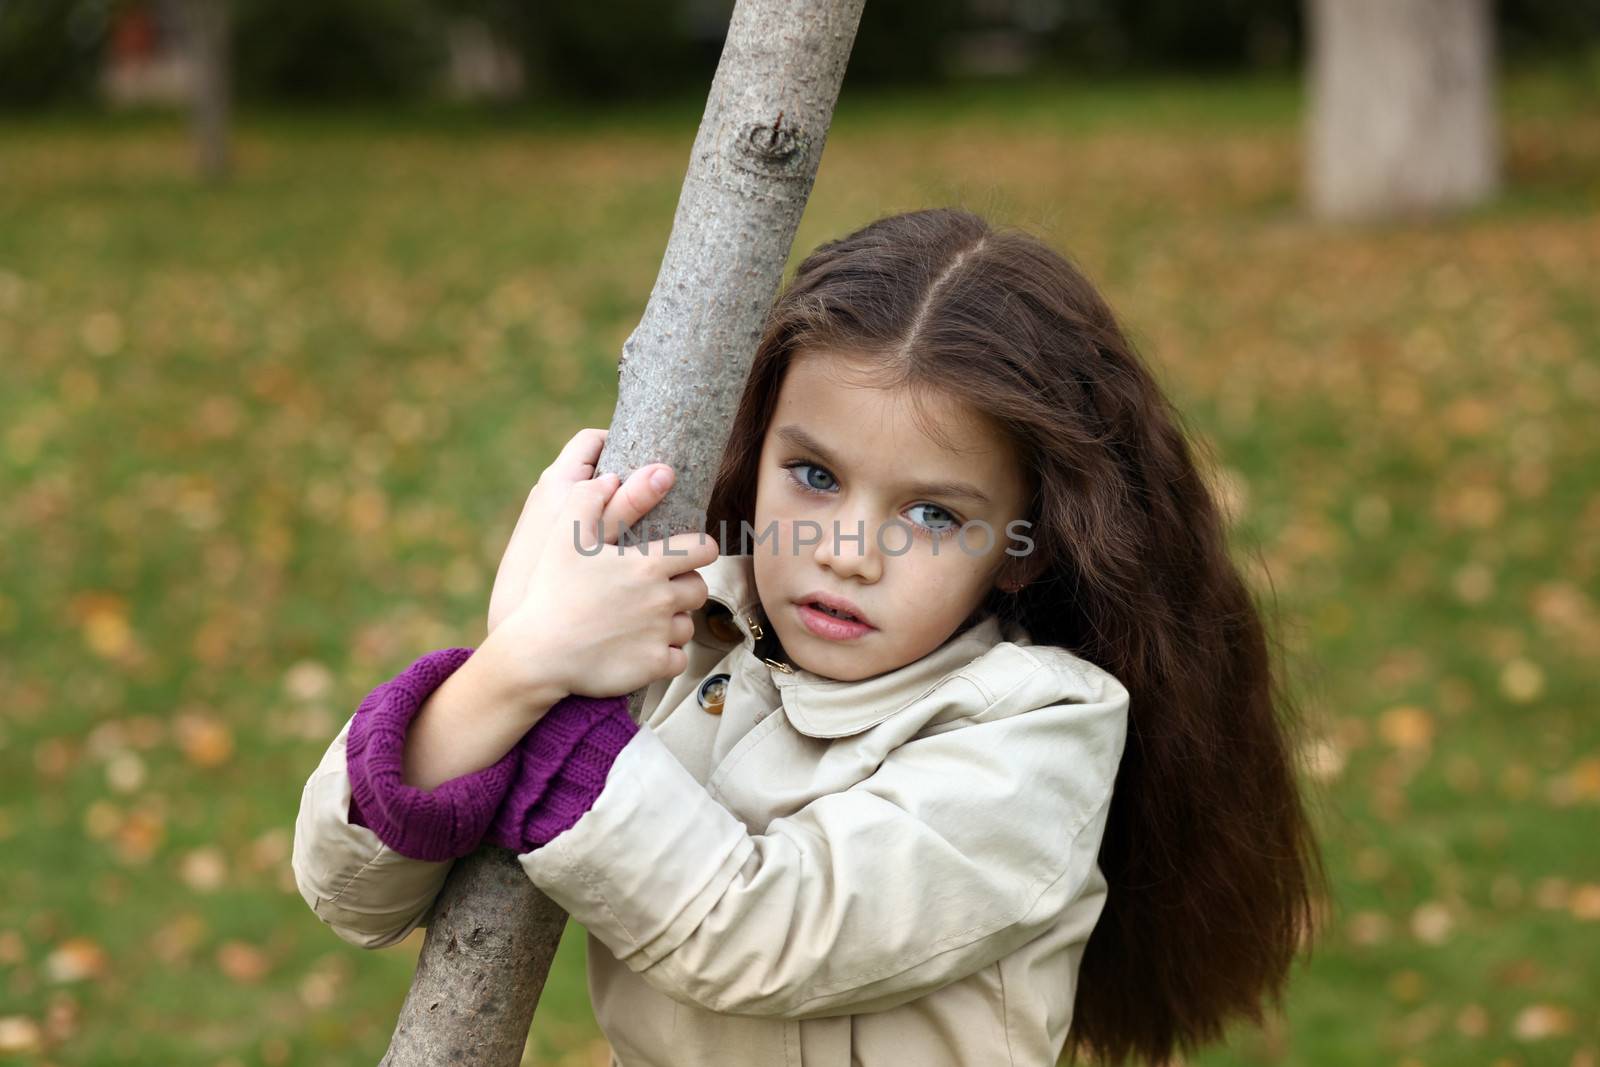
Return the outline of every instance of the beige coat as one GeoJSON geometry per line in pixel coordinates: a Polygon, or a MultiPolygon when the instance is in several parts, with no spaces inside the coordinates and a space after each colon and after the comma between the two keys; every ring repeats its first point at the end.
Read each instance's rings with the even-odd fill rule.
{"type": "MultiPolygon", "coordinates": [[[[711,598],[695,617],[687,671],[649,687],[641,730],[620,753],[593,808],[551,843],[518,857],[530,879],[587,930],[590,1003],[620,1067],[1052,1065],[1066,1038],[1082,949],[1102,909],[1107,887],[1096,859],[1126,732],[1128,692],[1112,675],[1058,647],[1037,645],[988,616],[919,661],[859,682],[837,682],[762,656],[770,641],[747,556],[724,556],[701,570],[711,598]]],[[[350,788],[345,766],[346,723],[304,788],[291,859],[299,890],[316,914],[345,940],[368,949],[393,944],[420,925],[450,866],[401,857],[348,819],[350,788]]]]}

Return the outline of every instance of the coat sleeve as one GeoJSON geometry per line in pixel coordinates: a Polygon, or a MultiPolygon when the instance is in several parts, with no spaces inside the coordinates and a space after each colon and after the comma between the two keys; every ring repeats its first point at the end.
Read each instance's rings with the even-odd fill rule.
{"type": "Polygon", "coordinates": [[[345,746],[354,715],[339,731],[303,788],[295,826],[291,862],[298,891],[314,913],[342,939],[358,947],[376,949],[397,943],[422,924],[454,861],[435,861],[412,859],[386,846],[370,828],[350,822],[351,788],[345,746]]]}
{"type": "MultiPolygon", "coordinates": [[[[649,726],[638,731],[618,755],[607,786],[587,814],[545,846],[518,857],[529,877],[632,970],[673,999],[724,1013],[803,1018],[881,1010],[909,1001],[981,969],[1049,929],[1070,905],[1099,913],[1105,886],[1096,861],[1126,733],[1127,692],[1112,676],[1084,678],[1085,693],[1067,700],[992,719],[987,711],[895,748],[872,775],[846,790],[822,796],[754,835],[679,763],[649,726]]],[[[1015,688],[1045,685],[1037,671],[1015,688]]]]}

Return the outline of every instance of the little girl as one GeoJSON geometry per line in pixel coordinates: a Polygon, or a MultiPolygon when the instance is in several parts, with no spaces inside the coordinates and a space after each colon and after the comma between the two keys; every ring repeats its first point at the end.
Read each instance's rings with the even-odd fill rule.
{"type": "Polygon", "coordinates": [[[590,1001],[619,1067],[1050,1065],[1064,1052],[1155,1063],[1219,1038],[1236,1015],[1259,1021],[1311,930],[1322,867],[1293,771],[1292,742],[1259,614],[1228,555],[1224,525],[1171,409],[1097,292],[1069,262],[1038,240],[957,210],[922,210],[881,219],[810,254],[770,312],[706,515],[719,537],[692,532],[642,544],[616,542],[671,486],[671,469],[651,464],[625,480],[592,477],[604,434],[583,430],[538,480],[502,560],[482,645],[433,651],[369,694],[331,745],[303,791],[292,858],[306,902],[346,940],[369,948],[393,943],[421,924],[453,861],[487,842],[514,850],[528,877],[587,930],[590,1001]],[[644,686],[638,720],[624,695],[644,686]]]}

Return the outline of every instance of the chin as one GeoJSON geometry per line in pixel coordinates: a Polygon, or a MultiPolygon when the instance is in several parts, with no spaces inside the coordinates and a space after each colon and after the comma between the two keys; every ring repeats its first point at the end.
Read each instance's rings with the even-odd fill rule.
{"type": "Polygon", "coordinates": [[[832,655],[820,657],[795,655],[790,658],[798,666],[814,674],[837,681],[857,681],[872,677],[881,672],[886,668],[867,662],[867,658],[875,659],[879,657],[866,657],[858,650],[849,650],[841,647],[832,651],[832,655]],[[832,660],[831,664],[819,660],[832,660]]]}

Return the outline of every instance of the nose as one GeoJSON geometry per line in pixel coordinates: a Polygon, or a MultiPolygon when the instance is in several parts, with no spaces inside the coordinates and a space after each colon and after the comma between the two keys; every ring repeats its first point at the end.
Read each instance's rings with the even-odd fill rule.
{"type": "Polygon", "coordinates": [[[825,524],[823,533],[814,551],[814,560],[843,577],[858,577],[867,582],[876,582],[881,575],[882,560],[877,548],[874,529],[864,515],[848,516],[841,514],[825,524]]]}

